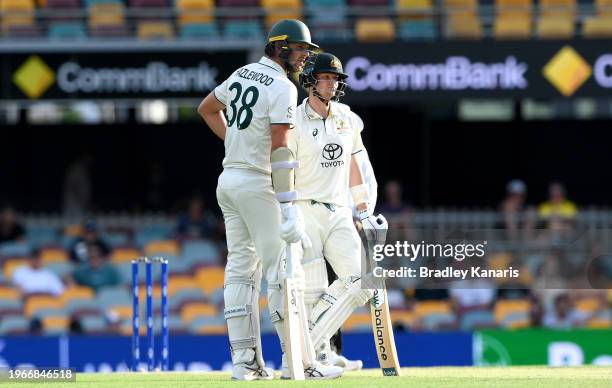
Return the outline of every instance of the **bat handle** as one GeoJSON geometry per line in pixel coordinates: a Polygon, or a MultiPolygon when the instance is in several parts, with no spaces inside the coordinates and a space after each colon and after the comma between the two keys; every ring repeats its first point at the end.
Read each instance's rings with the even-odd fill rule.
{"type": "Polygon", "coordinates": [[[285,252],[286,258],[286,267],[287,277],[292,279],[295,275],[295,269],[296,271],[295,264],[293,259],[292,250],[292,245],[291,243],[287,243],[285,252]]]}

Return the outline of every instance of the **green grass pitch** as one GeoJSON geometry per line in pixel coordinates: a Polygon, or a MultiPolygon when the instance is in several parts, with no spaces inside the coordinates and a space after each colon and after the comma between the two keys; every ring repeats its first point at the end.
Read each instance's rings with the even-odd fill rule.
{"type": "Polygon", "coordinates": [[[78,373],[76,382],[48,383],[26,383],[2,384],[3,386],[26,387],[39,387],[43,386],[74,388],[80,387],[95,388],[141,388],[224,387],[336,387],[365,388],[416,387],[422,388],[433,387],[437,388],[488,387],[514,387],[521,388],[542,387],[559,388],[563,387],[582,388],[597,388],[601,387],[612,388],[612,367],[585,366],[556,368],[544,367],[443,367],[421,368],[402,368],[402,377],[383,377],[379,368],[347,373],[337,380],[296,382],[280,380],[245,382],[229,381],[229,373],[215,372],[126,373],[96,374],[78,373]]]}

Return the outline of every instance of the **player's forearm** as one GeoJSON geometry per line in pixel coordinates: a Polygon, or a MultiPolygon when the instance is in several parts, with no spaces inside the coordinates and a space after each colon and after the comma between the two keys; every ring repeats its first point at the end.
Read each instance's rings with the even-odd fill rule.
{"type": "Polygon", "coordinates": [[[224,140],[226,135],[227,126],[225,118],[221,112],[217,112],[215,113],[211,113],[202,115],[202,117],[213,133],[222,140],[224,140]]]}
{"type": "Polygon", "coordinates": [[[209,127],[214,134],[224,141],[227,129],[227,124],[224,116],[222,112],[225,106],[214,97],[214,92],[212,92],[202,101],[197,110],[199,114],[209,127]]]}
{"type": "Polygon", "coordinates": [[[360,169],[355,154],[351,158],[350,166],[349,179],[349,186],[358,211],[362,211],[367,210],[367,189],[364,183],[363,177],[360,169]],[[363,192],[365,189],[365,195],[363,192]]]}

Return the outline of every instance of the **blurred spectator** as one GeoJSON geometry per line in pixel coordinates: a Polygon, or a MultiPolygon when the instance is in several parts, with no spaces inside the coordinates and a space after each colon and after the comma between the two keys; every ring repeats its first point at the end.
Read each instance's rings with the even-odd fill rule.
{"type": "Polygon", "coordinates": [[[73,315],[70,317],[69,324],[69,333],[72,334],[83,334],[84,330],[82,325],[77,315],[73,315]]]}
{"type": "Polygon", "coordinates": [[[395,180],[391,180],[386,183],[384,188],[385,192],[384,202],[378,207],[380,213],[384,215],[389,221],[389,234],[387,237],[387,241],[410,240],[412,232],[410,225],[410,207],[403,199],[403,192],[401,184],[395,180]]]}
{"type": "Polygon", "coordinates": [[[36,254],[29,258],[29,265],[16,268],[13,274],[13,282],[24,294],[41,293],[46,293],[58,296],[62,294],[64,290],[64,285],[58,276],[53,272],[41,267],[41,260],[36,254]]]}
{"type": "Polygon", "coordinates": [[[567,199],[565,189],[561,183],[554,182],[549,185],[549,196],[548,200],[541,204],[538,209],[538,216],[546,222],[548,228],[555,230],[565,229],[572,226],[577,213],[577,207],[573,202],[567,199]]]}
{"type": "Polygon", "coordinates": [[[548,310],[544,315],[543,324],[545,327],[552,328],[569,328],[579,326],[583,323],[581,317],[574,308],[571,298],[568,293],[562,293],[555,298],[554,304],[553,308],[548,310]]]}
{"type": "Polygon", "coordinates": [[[25,235],[25,229],[17,220],[17,216],[15,211],[12,207],[8,205],[3,207],[2,211],[0,213],[0,243],[8,242],[12,242],[24,239],[25,235]]]}
{"type": "Polygon", "coordinates": [[[525,183],[522,180],[516,179],[509,182],[506,189],[506,196],[500,205],[500,211],[502,215],[502,223],[501,228],[505,230],[509,239],[515,240],[521,237],[529,237],[534,225],[535,217],[533,209],[526,207],[525,202],[527,190],[525,183]],[[518,233],[522,231],[522,235],[518,233]]]}
{"type": "Polygon", "coordinates": [[[177,236],[181,239],[188,239],[211,238],[217,227],[217,221],[213,214],[207,210],[205,210],[204,201],[198,196],[191,198],[189,203],[187,212],[179,217],[177,228],[177,236]]]}
{"type": "Polygon", "coordinates": [[[495,300],[496,292],[496,288],[492,281],[488,279],[466,279],[459,281],[453,281],[449,288],[449,295],[455,310],[459,312],[465,310],[479,307],[486,308],[490,308],[495,300]]]}
{"type": "Polygon", "coordinates": [[[90,220],[84,223],[83,228],[84,232],[82,237],[77,238],[73,243],[70,249],[70,260],[76,263],[84,263],[88,261],[89,253],[87,248],[89,244],[96,245],[100,250],[103,257],[107,257],[110,253],[110,248],[103,239],[99,238],[97,225],[94,221],[90,220]]]}
{"type": "Polygon", "coordinates": [[[70,165],[66,171],[63,188],[63,206],[64,216],[81,217],[88,213],[91,209],[92,199],[92,183],[91,174],[92,156],[84,152],[74,163],[70,165]]]}
{"type": "Polygon", "coordinates": [[[29,322],[28,333],[30,334],[39,335],[37,334],[42,334],[43,330],[43,328],[42,321],[37,317],[33,317],[29,322]]]}
{"type": "Polygon", "coordinates": [[[416,301],[439,300],[448,300],[449,294],[447,289],[443,288],[416,288],[414,294],[414,298],[416,301]]]}
{"type": "Polygon", "coordinates": [[[112,310],[108,310],[104,316],[107,325],[106,328],[106,332],[108,333],[117,334],[121,334],[121,318],[118,313],[112,310]]]}
{"type": "Polygon", "coordinates": [[[113,286],[120,284],[121,279],[118,271],[107,259],[99,245],[95,243],[88,243],[86,247],[88,254],[88,261],[80,265],[73,273],[73,279],[77,284],[93,288],[96,292],[104,287],[113,286]]]}

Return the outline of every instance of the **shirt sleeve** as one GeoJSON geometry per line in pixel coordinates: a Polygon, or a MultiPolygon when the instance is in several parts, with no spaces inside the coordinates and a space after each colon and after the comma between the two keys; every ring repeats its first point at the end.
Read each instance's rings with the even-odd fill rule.
{"type": "Polygon", "coordinates": [[[363,141],[362,143],[361,133],[364,127],[363,122],[360,117],[356,114],[352,112],[353,119],[353,123],[352,127],[354,132],[354,136],[352,156],[364,150],[363,141]]]}
{"type": "Polygon", "coordinates": [[[369,194],[368,203],[368,208],[373,212],[376,206],[377,200],[377,194],[378,186],[368,153],[364,147],[364,151],[359,156],[360,162],[360,166],[365,184],[367,185],[369,194]]]}
{"type": "Polygon", "coordinates": [[[217,86],[213,91],[214,96],[215,96],[218,101],[225,105],[227,105],[227,101],[228,93],[227,88],[228,80],[230,79],[226,79],[222,84],[217,86]]]}
{"type": "Polygon", "coordinates": [[[298,158],[298,148],[300,137],[300,132],[299,123],[296,125],[298,125],[295,129],[288,132],[288,147],[293,153],[296,159],[298,158]]]}
{"type": "Polygon", "coordinates": [[[291,129],[295,126],[297,110],[296,108],[297,100],[297,90],[293,84],[283,84],[283,87],[271,91],[273,94],[270,98],[269,116],[270,124],[289,124],[291,129]]]}

